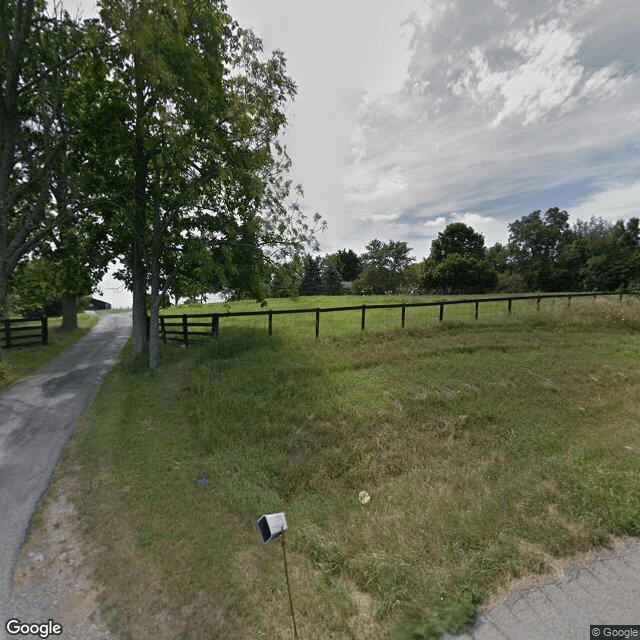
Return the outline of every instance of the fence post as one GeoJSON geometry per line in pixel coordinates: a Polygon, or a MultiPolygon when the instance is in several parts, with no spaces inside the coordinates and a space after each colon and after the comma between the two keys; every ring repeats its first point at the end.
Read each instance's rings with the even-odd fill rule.
{"type": "Polygon", "coordinates": [[[212,317],[212,332],[214,340],[214,341],[217,345],[219,338],[219,315],[215,312],[212,317]]]}
{"type": "Polygon", "coordinates": [[[189,339],[188,334],[188,317],[185,313],[182,316],[183,339],[183,340],[185,347],[188,347],[188,343],[189,339]]]}
{"type": "Polygon", "coordinates": [[[144,317],[146,317],[145,326],[146,324],[146,335],[148,341],[150,338],[150,317],[148,314],[144,317]]]}
{"type": "Polygon", "coordinates": [[[268,335],[271,336],[272,334],[272,319],[273,313],[272,315],[272,310],[269,310],[268,315],[268,335]]]}
{"type": "Polygon", "coordinates": [[[475,306],[474,319],[477,320],[478,320],[479,310],[479,301],[476,300],[475,302],[475,306]]]}
{"type": "Polygon", "coordinates": [[[166,332],[165,325],[165,321],[163,316],[160,316],[160,329],[163,340],[163,342],[166,346],[167,342],[166,332]]]}
{"type": "Polygon", "coordinates": [[[315,335],[316,339],[317,339],[319,335],[320,321],[320,309],[316,307],[315,316],[315,335]]]}
{"type": "Polygon", "coordinates": [[[48,346],[48,321],[47,316],[43,316],[41,319],[41,326],[42,344],[46,346],[47,344],[48,346]]]}
{"type": "Polygon", "coordinates": [[[11,333],[10,320],[5,318],[4,323],[4,328],[5,338],[6,348],[9,349],[11,348],[11,333]]]}
{"type": "Polygon", "coordinates": [[[405,319],[406,309],[406,305],[404,302],[402,306],[401,323],[401,328],[404,329],[405,327],[405,319]]]}
{"type": "Polygon", "coordinates": [[[571,300],[572,296],[567,296],[567,306],[568,308],[571,304],[571,300]]]}
{"type": "Polygon", "coordinates": [[[540,297],[537,297],[536,302],[536,310],[539,311],[540,309],[540,301],[541,301],[540,297]]]}
{"type": "Polygon", "coordinates": [[[510,297],[508,300],[508,313],[511,314],[512,314],[512,300],[510,297]]]}
{"type": "Polygon", "coordinates": [[[365,329],[365,319],[366,309],[366,305],[363,304],[362,306],[361,319],[361,330],[364,331],[365,329]]]}
{"type": "Polygon", "coordinates": [[[439,308],[439,322],[441,322],[443,321],[444,309],[444,303],[440,303],[439,308]]]}

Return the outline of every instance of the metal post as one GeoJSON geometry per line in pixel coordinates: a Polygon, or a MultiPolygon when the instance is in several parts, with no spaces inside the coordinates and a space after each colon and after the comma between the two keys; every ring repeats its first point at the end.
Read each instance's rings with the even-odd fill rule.
{"type": "Polygon", "coordinates": [[[479,307],[479,301],[475,301],[475,306],[474,319],[477,320],[478,320],[479,307]]]}
{"type": "Polygon", "coordinates": [[[271,336],[272,334],[272,317],[273,315],[272,310],[269,310],[268,315],[268,335],[271,336]]]}
{"type": "MultiPolygon", "coordinates": [[[[317,339],[319,335],[320,321],[320,309],[316,307],[315,318],[315,335],[316,339],[317,339]]],[[[283,544],[284,546],[284,541],[283,544]]]]}
{"type": "Polygon", "coordinates": [[[294,634],[294,638],[297,640],[299,636],[298,636],[296,624],[292,599],[289,577],[287,563],[285,545],[285,535],[284,532],[281,536],[283,555],[285,571],[288,593],[293,624],[294,634]]]}
{"type": "Polygon", "coordinates": [[[406,308],[406,304],[403,303],[402,307],[401,324],[402,329],[406,328],[405,327],[405,320],[406,308]]]}
{"type": "Polygon", "coordinates": [[[443,321],[444,309],[444,303],[440,303],[439,308],[439,322],[441,322],[443,321]]]}

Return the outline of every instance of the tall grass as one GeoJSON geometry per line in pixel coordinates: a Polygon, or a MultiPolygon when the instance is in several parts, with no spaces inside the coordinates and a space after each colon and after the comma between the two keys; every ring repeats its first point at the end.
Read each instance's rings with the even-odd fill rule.
{"type": "Polygon", "coordinates": [[[459,629],[488,596],[511,579],[550,569],[553,560],[608,543],[611,535],[640,534],[640,341],[640,307],[637,300],[590,300],[588,304],[557,305],[486,318],[413,323],[409,328],[344,332],[313,339],[305,330],[274,331],[273,337],[250,325],[226,327],[217,345],[210,339],[188,350],[172,344],[162,350],[162,367],[153,374],[128,371],[122,364],[108,377],[73,442],[62,471],[76,480],[76,498],[97,563],[97,577],[104,587],[104,610],[122,638],[292,638],[280,548],[260,544],[254,522],[264,513],[285,510],[289,524],[289,561],[298,625],[302,638],[430,638],[459,629]],[[357,500],[362,489],[372,497],[366,505],[357,500]]]}

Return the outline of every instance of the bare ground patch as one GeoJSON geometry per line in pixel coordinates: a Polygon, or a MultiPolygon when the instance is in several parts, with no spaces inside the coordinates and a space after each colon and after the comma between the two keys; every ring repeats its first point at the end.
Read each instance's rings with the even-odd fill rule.
{"type": "Polygon", "coordinates": [[[102,616],[97,602],[99,590],[92,579],[93,565],[82,539],[81,526],[74,506],[70,499],[70,480],[58,479],[40,508],[36,519],[37,523],[30,532],[23,548],[14,573],[14,587],[12,597],[12,615],[28,622],[44,622],[50,618],[62,625],[65,640],[116,640],[102,616]]]}

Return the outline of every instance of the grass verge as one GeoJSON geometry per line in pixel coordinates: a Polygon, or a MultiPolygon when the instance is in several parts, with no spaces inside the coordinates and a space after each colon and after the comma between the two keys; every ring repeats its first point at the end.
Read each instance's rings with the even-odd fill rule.
{"type": "Polygon", "coordinates": [[[104,587],[103,609],[121,638],[292,638],[280,545],[260,545],[254,523],[261,514],[283,510],[287,513],[289,562],[298,626],[302,638],[372,638],[421,639],[459,630],[488,596],[512,579],[549,570],[557,559],[608,544],[611,535],[640,535],[640,306],[637,300],[599,300],[587,306],[557,307],[508,320],[497,316],[472,325],[463,321],[417,324],[405,331],[371,331],[312,339],[293,330],[269,338],[251,326],[229,327],[218,345],[206,341],[194,348],[164,347],[161,368],[153,374],[129,371],[124,358],[108,377],[70,446],[61,471],[76,479],[76,502],[97,559],[97,578],[104,587]],[[372,497],[364,506],[357,499],[363,489],[372,497]]]}
{"type": "Polygon", "coordinates": [[[80,313],[78,317],[79,330],[62,332],[60,328],[61,322],[61,317],[48,318],[49,333],[48,338],[48,345],[36,345],[22,348],[10,349],[3,349],[3,360],[0,364],[0,393],[7,388],[44,365],[61,353],[88,332],[97,322],[98,316],[94,314],[80,313]]]}

